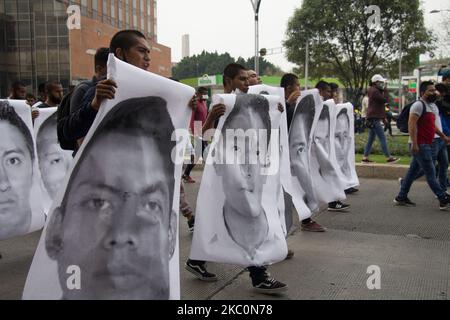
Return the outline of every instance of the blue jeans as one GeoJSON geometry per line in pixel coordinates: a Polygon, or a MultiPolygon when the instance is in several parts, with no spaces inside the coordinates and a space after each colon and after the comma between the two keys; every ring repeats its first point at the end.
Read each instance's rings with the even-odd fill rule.
{"type": "Polygon", "coordinates": [[[413,157],[411,161],[409,169],[405,177],[402,182],[398,198],[402,199],[406,198],[409,192],[411,186],[421,169],[422,169],[426,177],[427,182],[429,186],[433,192],[441,201],[446,199],[445,189],[442,189],[437,180],[436,176],[435,165],[433,159],[432,144],[420,144],[418,154],[412,154],[413,157]]]}
{"type": "MultiPolygon", "coordinates": [[[[447,190],[447,176],[449,160],[448,161],[447,147],[446,143],[440,138],[437,138],[433,140],[432,148],[432,152],[433,164],[438,163],[437,171],[437,175],[438,179],[440,185],[443,190],[447,190]]],[[[415,179],[416,180],[420,178],[424,175],[424,170],[420,169],[415,179]]]]}
{"type": "Polygon", "coordinates": [[[373,128],[370,128],[369,131],[368,140],[364,150],[364,157],[368,157],[371,151],[373,142],[374,142],[375,136],[375,135],[378,136],[382,150],[385,156],[388,158],[391,156],[388,149],[383,127],[382,127],[379,119],[371,119],[373,124],[373,128]]]}

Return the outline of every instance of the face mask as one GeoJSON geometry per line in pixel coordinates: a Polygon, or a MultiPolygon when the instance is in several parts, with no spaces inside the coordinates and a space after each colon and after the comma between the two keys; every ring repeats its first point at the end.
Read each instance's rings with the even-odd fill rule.
{"type": "Polygon", "coordinates": [[[383,90],[384,90],[384,83],[377,83],[376,85],[378,89],[383,90]]]}
{"type": "Polygon", "coordinates": [[[427,101],[432,102],[436,102],[437,98],[437,95],[430,95],[427,97],[427,101]]]}

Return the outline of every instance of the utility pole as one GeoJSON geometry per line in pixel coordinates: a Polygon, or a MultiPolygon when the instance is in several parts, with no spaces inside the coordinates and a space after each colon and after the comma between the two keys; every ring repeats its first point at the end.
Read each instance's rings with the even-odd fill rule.
{"type": "Polygon", "coordinates": [[[260,5],[262,0],[250,0],[252,4],[254,10],[255,24],[255,71],[259,76],[259,11],[260,5]]]}
{"type": "Polygon", "coordinates": [[[398,106],[399,108],[398,112],[400,113],[402,110],[402,79],[402,38],[400,33],[399,51],[399,97],[399,102],[398,106]]]}
{"type": "Polygon", "coordinates": [[[309,66],[309,42],[307,39],[306,46],[305,63],[305,90],[309,89],[308,88],[309,66]]]}

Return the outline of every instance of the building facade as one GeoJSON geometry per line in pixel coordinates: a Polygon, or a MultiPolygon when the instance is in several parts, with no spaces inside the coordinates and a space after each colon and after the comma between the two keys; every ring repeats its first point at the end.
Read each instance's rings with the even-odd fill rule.
{"type": "Polygon", "coordinates": [[[82,81],[92,77],[94,70],[94,55],[97,48],[102,47],[108,47],[112,36],[121,29],[136,29],[145,34],[151,46],[151,71],[166,77],[171,76],[171,52],[170,48],[157,43],[157,0],[152,0],[0,0],[0,97],[7,96],[12,82],[20,80],[27,84],[28,91],[36,93],[39,84],[51,80],[59,80],[65,89],[82,81]],[[68,14],[67,8],[71,5],[77,5],[81,16],[68,14]],[[68,28],[68,21],[78,21],[80,28],[75,28],[72,23],[68,28]]]}

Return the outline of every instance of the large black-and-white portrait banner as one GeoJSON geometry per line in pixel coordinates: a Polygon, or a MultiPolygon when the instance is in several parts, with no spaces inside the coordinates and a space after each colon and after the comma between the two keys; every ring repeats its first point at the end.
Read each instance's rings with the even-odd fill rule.
{"type": "Polygon", "coordinates": [[[110,56],[108,63],[108,77],[117,83],[115,99],[103,102],[92,126],[74,160],[74,164],[54,201],[28,275],[23,295],[25,299],[180,299],[178,239],[178,217],[181,168],[186,141],[180,138],[186,133],[191,111],[188,104],[194,93],[194,89],[138,68],[110,56]]]}
{"type": "Polygon", "coordinates": [[[72,151],[63,150],[58,143],[57,130],[57,107],[43,108],[39,110],[39,116],[35,119],[34,126],[34,135],[36,143],[39,167],[42,180],[42,204],[44,209],[47,214],[56,195],[65,179],[73,160],[72,155],[72,151]]]}
{"type": "Polygon", "coordinates": [[[281,185],[278,173],[280,165],[279,132],[281,116],[279,105],[281,101],[279,96],[248,94],[214,95],[213,104],[220,103],[226,105],[226,113],[221,118],[214,136],[207,159],[197,201],[196,216],[196,223],[190,255],[190,259],[211,261],[242,265],[242,266],[271,264],[283,260],[287,253],[287,247],[282,226],[284,215],[280,216],[278,202],[281,185]]]}
{"type": "Polygon", "coordinates": [[[45,217],[41,199],[41,181],[36,150],[36,144],[33,135],[33,129],[30,106],[26,104],[26,100],[0,100],[0,240],[22,235],[43,228],[45,217]]]}
{"type": "Polygon", "coordinates": [[[352,103],[346,103],[344,104],[338,104],[333,112],[332,119],[332,134],[334,137],[334,148],[332,148],[333,156],[337,161],[338,171],[345,190],[346,189],[360,185],[356,170],[355,161],[355,141],[354,118],[354,109],[352,103]]]}

